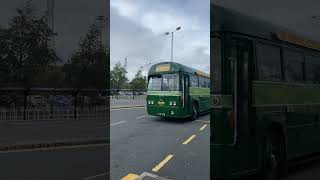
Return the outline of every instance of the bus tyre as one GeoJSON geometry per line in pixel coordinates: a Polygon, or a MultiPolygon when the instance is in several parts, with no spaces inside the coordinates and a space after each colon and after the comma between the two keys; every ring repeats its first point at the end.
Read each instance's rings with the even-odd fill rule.
{"type": "Polygon", "coordinates": [[[261,175],[261,179],[266,180],[275,180],[279,179],[279,178],[282,173],[280,172],[284,170],[285,157],[284,144],[282,139],[281,136],[277,136],[280,134],[273,131],[269,131],[266,137],[264,148],[263,159],[263,163],[261,175]]]}
{"type": "Polygon", "coordinates": [[[192,108],[192,113],[191,120],[196,120],[197,116],[198,118],[199,113],[199,109],[197,104],[195,103],[193,103],[192,108]]]}

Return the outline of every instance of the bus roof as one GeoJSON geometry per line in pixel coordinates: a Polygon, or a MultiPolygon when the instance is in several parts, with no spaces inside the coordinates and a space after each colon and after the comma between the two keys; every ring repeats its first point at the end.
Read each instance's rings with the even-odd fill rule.
{"type": "Polygon", "coordinates": [[[211,24],[212,30],[211,28],[212,33],[217,31],[221,31],[237,33],[244,34],[252,36],[269,40],[277,40],[316,50],[320,50],[320,43],[312,40],[307,39],[304,37],[298,35],[294,32],[291,32],[287,29],[283,27],[275,25],[257,18],[248,16],[232,10],[216,5],[211,4],[211,7],[213,10],[211,14],[211,24]]]}
{"type": "Polygon", "coordinates": [[[195,74],[206,77],[210,77],[209,74],[206,73],[195,69],[181,64],[180,63],[172,62],[160,62],[162,63],[158,63],[151,66],[149,70],[149,75],[155,75],[165,73],[183,72],[186,72],[191,74],[195,74]]]}
{"type": "Polygon", "coordinates": [[[211,14],[211,27],[212,27],[211,31],[225,31],[246,34],[266,39],[272,39],[272,33],[280,31],[285,31],[287,30],[283,28],[269,23],[256,18],[245,15],[240,13],[233,10],[227,9],[223,7],[215,5],[210,5],[213,10],[211,14]]]}

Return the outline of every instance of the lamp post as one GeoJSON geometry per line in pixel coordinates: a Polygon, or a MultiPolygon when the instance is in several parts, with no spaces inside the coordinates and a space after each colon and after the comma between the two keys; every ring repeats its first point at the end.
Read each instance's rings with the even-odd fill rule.
{"type": "Polygon", "coordinates": [[[180,25],[179,27],[176,28],[175,31],[170,32],[166,32],[165,35],[169,35],[171,32],[171,63],[173,59],[173,36],[174,32],[175,32],[181,29],[180,25]]]}

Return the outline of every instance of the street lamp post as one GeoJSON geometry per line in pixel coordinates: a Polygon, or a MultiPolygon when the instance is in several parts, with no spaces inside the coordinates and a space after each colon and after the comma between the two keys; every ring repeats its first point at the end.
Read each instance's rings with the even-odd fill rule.
{"type": "Polygon", "coordinates": [[[175,31],[170,32],[166,32],[165,35],[169,35],[171,32],[171,63],[173,59],[173,36],[174,32],[175,32],[181,29],[180,25],[179,27],[177,27],[175,31]]]}

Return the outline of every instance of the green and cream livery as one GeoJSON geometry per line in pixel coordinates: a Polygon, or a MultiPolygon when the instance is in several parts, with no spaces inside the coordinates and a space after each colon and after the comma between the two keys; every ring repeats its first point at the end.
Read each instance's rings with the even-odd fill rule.
{"type": "Polygon", "coordinates": [[[175,62],[164,62],[153,65],[150,69],[148,76],[147,108],[148,115],[159,116],[167,118],[185,118],[190,117],[194,119],[202,112],[208,111],[210,107],[210,79],[209,75],[205,73],[175,62]]]}

